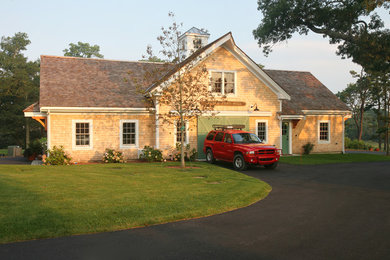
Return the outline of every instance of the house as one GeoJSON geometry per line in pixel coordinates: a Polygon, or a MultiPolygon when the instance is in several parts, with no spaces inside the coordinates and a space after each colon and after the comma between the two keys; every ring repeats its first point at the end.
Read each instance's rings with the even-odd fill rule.
{"type": "MultiPolygon", "coordinates": [[[[136,159],[145,144],[162,150],[167,154],[175,145],[178,139],[176,126],[162,123],[158,118],[159,111],[165,109],[158,104],[158,97],[153,96],[154,89],[164,86],[181,67],[170,67],[162,77],[146,83],[143,74],[146,69],[155,68],[163,68],[164,64],[160,63],[139,61],[135,62],[98,59],[50,56],[42,55],[41,60],[40,100],[24,110],[25,116],[35,118],[47,129],[48,147],[63,145],[75,161],[89,161],[100,160],[106,148],[111,148],[122,151],[127,159],[136,159]],[[148,95],[142,95],[131,82],[123,79],[130,76],[143,84],[148,91],[148,95]]],[[[212,128],[212,124],[238,124],[245,125],[247,130],[257,134],[264,142],[281,148],[284,154],[301,154],[303,145],[309,142],[314,144],[313,153],[344,153],[344,121],[351,116],[348,107],[309,72],[270,70],[262,69],[235,44],[232,34],[228,33],[208,44],[209,35],[193,27],[181,37],[182,44],[188,49],[199,49],[186,60],[195,58],[207,52],[207,56],[199,61],[208,68],[210,76],[210,86],[212,90],[226,95],[226,100],[215,107],[216,117],[203,116],[186,123],[185,141],[198,150],[199,157],[203,158],[202,148],[205,136],[212,128]],[[230,83],[216,89],[211,85],[221,79],[230,83]]]]}

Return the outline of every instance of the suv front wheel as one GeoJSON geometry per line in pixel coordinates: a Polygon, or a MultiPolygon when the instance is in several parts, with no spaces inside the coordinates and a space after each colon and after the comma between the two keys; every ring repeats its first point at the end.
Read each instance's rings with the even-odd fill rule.
{"type": "Polygon", "coordinates": [[[239,171],[243,171],[247,169],[247,163],[246,163],[242,154],[237,154],[234,156],[233,163],[234,169],[239,171]]]}
{"type": "Polygon", "coordinates": [[[212,150],[209,148],[208,150],[207,148],[206,155],[206,160],[207,162],[212,164],[215,163],[215,158],[214,158],[212,150]]]}

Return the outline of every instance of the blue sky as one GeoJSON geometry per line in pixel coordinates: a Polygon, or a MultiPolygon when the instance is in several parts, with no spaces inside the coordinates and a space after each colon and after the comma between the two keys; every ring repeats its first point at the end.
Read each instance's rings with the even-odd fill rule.
{"type": "MultiPolygon", "coordinates": [[[[265,65],[266,69],[300,70],[312,72],[318,79],[334,92],[341,90],[353,80],[349,74],[350,70],[360,70],[360,67],[354,64],[349,60],[343,60],[335,54],[336,46],[329,45],[327,40],[318,35],[296,36],[287,43],[278,44],[269,57],[265,57],[254,39],[252,32],[261,21],[261,14],[257,9],[257,0],[238,1],[228,0],[207,0],[185,1],[181,0],[149,1],[121,1],[113,0],[109,1],[95,0],[40,1],[2,0],[0,22],[0,36],[11,36],[18,32],[26,32],[32,42],[28,47],[26,54],[31,60],[37,59],[41,54],[63,56],[62,50],[68,47],[68,43],[81,41],[100,45],[102,54],[108,59],[127,60],[138,60],[145,52],[147,44],[151,44],[157,51],[158,45],[156,38],[160,33],[161,26],[168,26],[171,22],[167,15],[170,10],[176,14],[176,21],[184,23],[184,30],[195,27],[208,29],[211,35],[210,40],[216,39],[227,32],[231,31],[238,46],[257,62],[265,65]]],[[[386,26],[390,24],[388,12],[382,12],[387,15],[386,26]]]]}

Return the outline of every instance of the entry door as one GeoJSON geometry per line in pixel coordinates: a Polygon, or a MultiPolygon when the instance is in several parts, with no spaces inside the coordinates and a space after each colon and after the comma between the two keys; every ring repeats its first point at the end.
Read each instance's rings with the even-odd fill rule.
{"type": "Polygon", "coordinates": [[[282,122],[282,153],[285,154],[289,154],[289,122],[282,122]]]}

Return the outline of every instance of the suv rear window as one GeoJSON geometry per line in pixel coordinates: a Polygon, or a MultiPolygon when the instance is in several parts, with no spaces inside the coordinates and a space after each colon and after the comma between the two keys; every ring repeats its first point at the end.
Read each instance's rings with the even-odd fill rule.
{"type": "Polygon", "coordinates": [[[224,133],[222,132],[218,132],[216,136],[215,137],[215,141],[222,141],[224,133]]]}
{"type": "Polygon", "coordinates": [[[215,136],[215,132],[210,132],[207,137],[206,139],[209,140],[213,140],[214,136],[215,136]]]}

